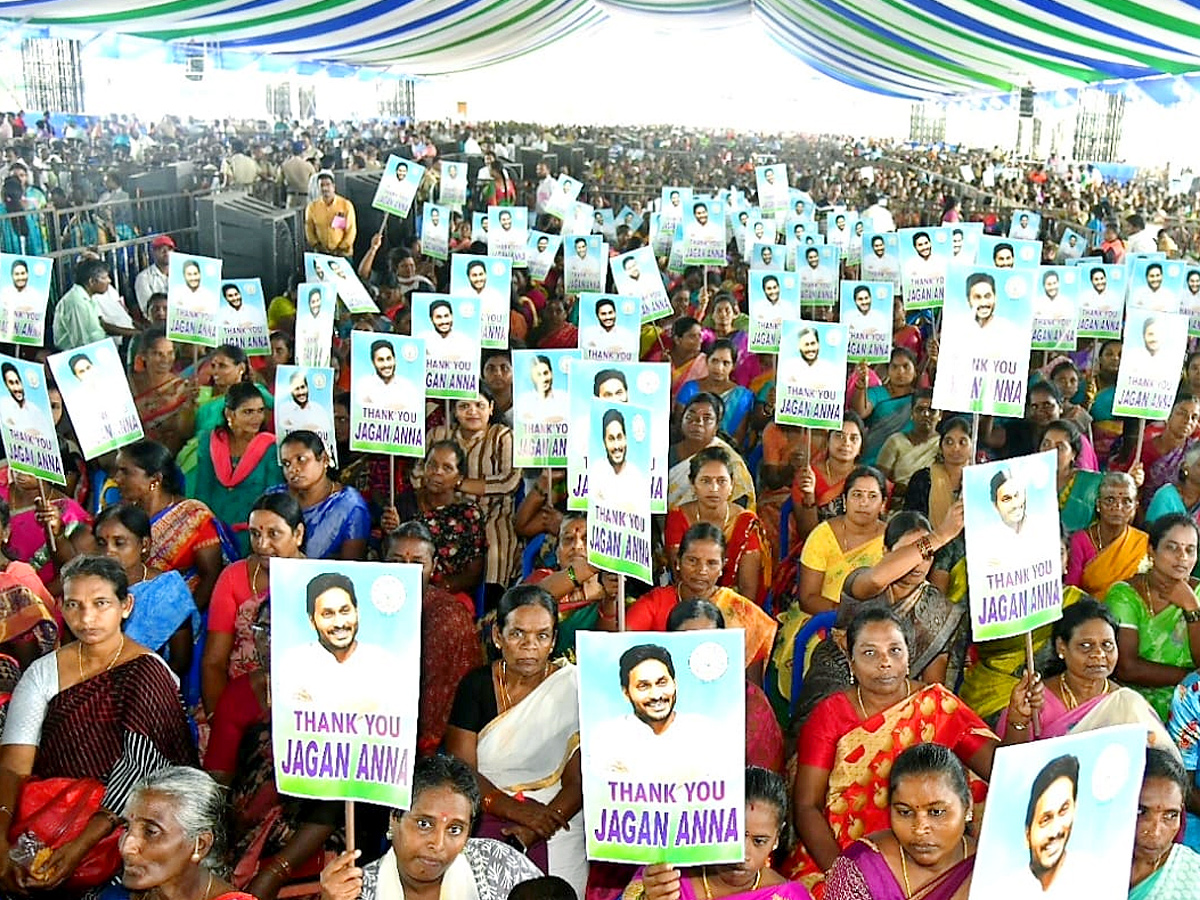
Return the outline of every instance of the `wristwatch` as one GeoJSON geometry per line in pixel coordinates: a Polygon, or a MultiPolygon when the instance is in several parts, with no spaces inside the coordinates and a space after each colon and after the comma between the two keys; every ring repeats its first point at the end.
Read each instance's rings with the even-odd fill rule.
{"type": "Polygon", "coordinates": [[[1200,608],[1182,611],[1182,615],[1185,622],[1190,625],[1200,622],[1200,608]]]}

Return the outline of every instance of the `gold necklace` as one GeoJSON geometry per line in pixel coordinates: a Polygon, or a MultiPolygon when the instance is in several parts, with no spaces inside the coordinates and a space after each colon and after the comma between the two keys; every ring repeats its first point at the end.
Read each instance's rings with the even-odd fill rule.
{"type": "MultiPolygon", "coordinates": [[[[501,699],[504,707],[499,712],[504,712],[511,708],[513,704],[510,698],[506,684],[505,675],[506,677],[506,664],[505,660],[501,659],[501,675],[500,679],[501,699]]],[[[543,673],[543,680],[548,675],[549,667],[549,661],[547,661],[543,673]]]]}
{"type": "Polygon", "coordinates": [[[251,593],[253,596],[257,596],[257,579],[261,569],[261,563],[256,554],[256,564],[250,580],[251,593]]]}
{"type": "MultiPolygon", "coordinates": [[[[914,895],[910,885],[906,862],[906,853],[902,844],[897,843],[900,850],[901,872],[904,885],[904,894],[905,900],[908,900],[914,895]]],[[[967,840],[965,834],[962,839],[963,860],[967,859],[967,840]]]]}
{"type": "MultiPolygon", "coordinates": [[[[1069,686],[1065,672],[1060,679],[1060,686],[1064,695],[1064,704],[1068,710],[1075,710],[1079,705],[1079,701],[1069,686]]],[[[1103,695],[1109,693],[1111,689],[1111,684],[1105,677],[1104,690],[1099,694],[1103,695]]]]}
{"type": "MultiPolygon", "coordinates": [[[[702,867],[702,882],[704,890],[705,900],[713,900],[713,896],[707,876],[707,866],[702,867]]],[[[750,891],[757,890],[761,881],[762,873],[760,869],[755,875],[754,881],[750,891]]]]}
{"type": "MultiPolygon", "coordinates": [[[[858,704],[864,720],[868,718],[862,696],[861,689],[861,684],[856,685],[856,692],[858,704]]],[[[911,696],[912,691],[910,681],[910,679],[906,676],[905,680],[906,690],[906,699],[911,696]]]]}
{"type": "MultiPolygon", "coordinates": [[[[125,637],[122,632],[120,643],[113,657],[103,671],[108,671],[112,669],[116,663],[123,649],[125,641],[125,637]]],[[[82,642],[77,642],[77,652],[80,681],[85,680],[82,647],[82,642]]]]}

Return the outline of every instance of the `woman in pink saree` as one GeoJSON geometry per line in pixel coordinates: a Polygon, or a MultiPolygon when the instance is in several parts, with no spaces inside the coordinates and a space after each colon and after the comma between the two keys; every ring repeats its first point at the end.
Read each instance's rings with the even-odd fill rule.
{"type": "Polygon", "coordinates": [[[742,863],[677,869],[669,864],[654,864],[639,870],[623,894],[623,900],[665,900],[676,897],[681,900],[810,900],[810,895],[802,884],[788,881],[770,867],[770,856],[777,847],[781,833],[787,821],[787,787],[781,776],[760,767],[750,766],[746,770],[745,795],[745,857],[742,863]]]}
{"type": "Polygon", "coordinates": [[[1013,690],[1008,708],[1001,714],[996,730],[1003,739],[1011,728],[1015,733],[1009,743],[1063,736],[1074,731],[1086,731],[1117,724],[1141,724],[1147,727],[1147,745],[1175,752],[1175,747],[1156,712],[1138,692],[1115,684],[1110,680],[1117,663],[1117,622],[1105,605],[1090,597],[1084,597],[1064,610],[1062,618],[1054,623],[1050,644],[1054,655],[1044,670],[1041,683],[1024,677],[1013,690]],[[1038,734],[1032,734],[1032,713],[1038,711],[1038,734]]]}
{"type": "Polygon", "coordinates": [[[898,754],[889,777],[890,829],[863,837],[848,846],[835,861],[824,882],[824,900],[967,900],[975,860],[976,840],[965,832],[972,819],[971,796],[964,767],[953,751],[937,743],[919,743],[898,754]]]}

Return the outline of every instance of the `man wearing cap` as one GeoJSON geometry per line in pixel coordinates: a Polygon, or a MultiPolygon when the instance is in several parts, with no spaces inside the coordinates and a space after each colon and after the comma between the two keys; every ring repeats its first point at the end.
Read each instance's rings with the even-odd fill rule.
{"type": "Polygon", "coordinates": [[[149,299],[155,293],[168,293],[168,261],[170,253],[177,247],[169,235],[159,235],[153,239],[150,245],[151,264],[140,272],[135,280],[135,294],[138,306],[143,316],[147,316],[149,299]]]}
{"type": "Polygon", "coordinates": [[[308,205],[308,184],[315,171],[311,163],[303,157],[304,145],[303,141],[297,141],[292,144],[292,155],[283,162],[280,167],[280,180],[286,188],[288,208],[302,208],[308,205]]]}
{"type": "Polygon", "coordinates": [[[356,220],[354,206],[348,199],[337,194],[332,172],[324,168],[318,175],[320,197],[308,204],[305,216],[306,237],[309,248],[316,252],[348,258],[352,255],[356,232],[356,220]]]}

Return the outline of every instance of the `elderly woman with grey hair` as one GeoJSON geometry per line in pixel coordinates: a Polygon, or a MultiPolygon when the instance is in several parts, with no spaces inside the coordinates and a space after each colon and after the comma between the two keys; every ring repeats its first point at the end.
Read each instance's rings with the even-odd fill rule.
{"type": "Polygon", "coordinates": [[[221,876],[224,865],[225,843],[225,790],[206,773],[190,767],[175,766],[162,769],[143,778],[132,790],[123,811],[127,829],[120,839],[120,851],[124,866],[123,883],[133,898],[159,897],[174,900],[254,900],[253,896],[233,889],[221,876]]]}
{"type": "Polygon", "coordinates": [[[1111,471],[1104,474],[1099,485],[1095,507],[1098,515],[1092,523],[1072,534],[1069,545],[1066,583],[1080,588],[1092,596],[1103,597],[1113,584],[1126,580],[1138,571],[1147,555],[1148,547],[1147,533],[1132,526],[1137,509],[1137,489],[1134,479],[1125,472],[1111,471]]]}
{"type": "Polygon", "coordinates": [[[388,836],[390,848],[381,858],[360,867],[357,862],[359,851],[347,851],[325,866],[320,876],[321,900],[402,900],[416,896],[473,897],[482,900],[505,900],[515,885],[544,875],[527,857],[501,841],[470,837],[473,824],[478,817],[482,800],[473,768],[456,757],[436,755],[418,759],[414,765],[409,809],[392,811],[388,836]]]}

